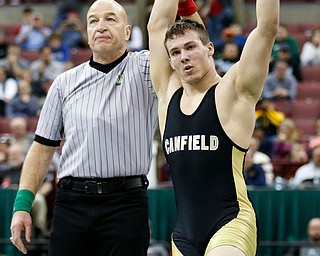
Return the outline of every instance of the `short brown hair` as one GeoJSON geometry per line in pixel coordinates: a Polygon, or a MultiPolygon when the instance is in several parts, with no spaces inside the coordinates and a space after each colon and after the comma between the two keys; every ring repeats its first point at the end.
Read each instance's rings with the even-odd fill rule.
{"type": "Polygon", "coordinates": [[[203,45],[205,45],[209,43],[210,42],[210,38],[208,32],[205,27],[201,24],[195,21],[188,19],[182,19],[184,20],[179,20],[174,23],[167,31],[165,35],[164,45],[166,46],[168,40],[172,39],[177,36],[182,36],[183,34],[184,36],[187,31],[194,31],[198,33],[199,38],[203,45]]]}

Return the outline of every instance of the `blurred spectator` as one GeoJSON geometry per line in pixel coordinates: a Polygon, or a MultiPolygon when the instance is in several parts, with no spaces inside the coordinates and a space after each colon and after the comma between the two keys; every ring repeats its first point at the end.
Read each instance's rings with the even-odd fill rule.
{"type": "Polygon", "coordinates": [[[287,72],[295,77],[297,81],[302,81],[302,76],[300,62],[295,59],[292,59],[291,56],[291,51],[290,46],[286,43],[281,43],[280,45],[279,43],[279,48],[277,56],[277,58],[276,58],[271,61],[269,71],[272,72],[274,68],[275,63],[279,60],[280,60],[284,61],[288,63],[288,67],[287,72]]]}
{"type": "Polygon", "coordinates": [[[246,41],[247,37],[248,36],[244,35],[243,28],[240,23],[232,23],[229,27],[231,28],[234,34],[233,39],[233,40],[240,48],[242,50],[246,41]]]}
{"type": "Polygon", "coordinates": [[[253,158],[253,152],[251,148],[250,147],[246,154],[245,158],[244,167],[244,176],[246,184],[246,185],[250,186],[266,186],[266,182],[265,173],[263,169],[260,164],[255,164],[253,158]]]}
{"type": "Polygon", "coordinates": [[[299,141],[292,143],[292,145],[290,155],[290,161],[293,163],[304,163],[308,161],[308,156],[307,151],[305,146],[306,145],[299,141]]]}
{"type": "Polygon", "coordinates": [[[320,256],[319,251],[320,253],[320,218],[316,217],[309,220],[307,230],[307,239],[300,241],[298,246],[294,246],[290,247],[288,251],[285,255],[286,256],[320,256]]]}
{"type": "Polygon", "coordinates": [[[69,13],[71,12],[75,12],[79,14],[80,14],[82,9],[83,3],[85,1],[79,0],[57,0],[55,1],[56,5],[56,9],[57,8],[55,17],[53,25],[53,29],[55,30],[60,27],[61,23],[65,20],[66,20],[69,13]]]}
{"type": "Polygon", "coordinates": [[[42,47],[47,44],[47,39],[50,35],[52,33],[52,29],[43,22],[43,18],[41,13],[34,12],[31,17],[32,21],[31,22],[33,23],[29,24],[24,24],[22,25],[20,30],[15,39],[16,39],[16,43],[19,44],[22,50],[33,51],[37,51],[42,47]]]}
{"type": "Polygon", "coordinates": [[[320,119],[319,117],[316,121],[316,134],[315,135],[319,137],[320,137],[320,119]]]}
{"type": "Polygon", "coordinates": [[[56,32],[60,34],[62,39],[62,42],[67,45],[70,49],[75,48],[86,48],[88,45],[88,41],[86,31],[86,25],[82,22],[78,13],[76,12],[69,12],[66,19],[64,20],[56,30],[56,32]]]}
{"type": "Polygon", "coordinates": [[[34,139],[34,133],[28,131],[27,126],[27,121],[25,118],[21,117],[15,117],[10,120],[10,133],[12,137],[15,141],[15,144],[17,144],[21,146],[24,153],[26,155],[34,139]]]}
{"type": "Polygon", "coordinates": [[[299,159],[304,161],[300,161],[304,163],[307,159],[307,154],[304,145],[300,144],[299,139],[299,133],[297,128],[293,120],[287,117],[280,125],[277,137],[274,143],[272,159],[277,160],[288,160],[292,162],[299,162],[299,159]]]}
{"type": "Polygon", "coordinates": [[[5,109],[7,102],[14,98],[16,95],[18,91],[18,86],[16,80],[12,78],[8,78],[7,73],[7,71],[5,67],[0,67],[0,116],[4,116],[5,114],[5,109]]]}
{"type": "MultiPolygon", "coordinates": [[[[8,134],[2,134],[0,138],[0,175],[1,177],[1,172],[6,170],[9,168],[8,161],[8,154],[9,146],[13,144],[16,141],[8,134]]],[[[1,180],[0,182],[1,184],[1,180]]]]}
{"type": "Polygon", "coordinates": [[[221,57],[216,60],[215,63],[217,70],[218,71],[220,76],[224,76],[224,75],[235,63],[239,61],[240,57],[240,51],[239,46],[235,43],[226,43],[224,46],[224,48],[221,57]]]}
{"type": "Polygon", "coordinates": [[[23,69],[25,69],[29,67],[30,63],[25,59],[21,56],[21,47],[15,44],[11,44],[10,46],[9,44],[8,50],[7,57],[2,59],[0,59],[0,66],[4,66],[7,70],[8,77],[11,77],[16,79],[20,77],[22,75],[23,69]]]}
{"type": "Polygon", "coordinates": [[[35,197],[31,210],[31,216],[33,217],[35,229],[35,237],[39,238],[41,237],[48,238],[50,234],[50,232],[48,226],[48,207],[47,203],[46,198],[53,189],[54,184],[53,183],[53,176],[49,171],[47,175],[46,175],[44,183],[43,183],[35,197]]]}
{"type": "Polygon", "coordinates": [[[33,22],[32,21],[33,8],[29,5],[28,5],[23,8],[22,13],[21,21],[20,22],[16,24],[16,26],[14,30],[14,35],[16,36],[18,35],[20,31],[22,26],[27,25],[32,25],[33,22]]]}
{"type": "MultiPolygon", "coordinates": [[[[25,157],[22,147],[19,144],[15,143],[9,147],[8,152],[8,163],[9,167],[6,171],[1,173],[2,177],[2,187],[13,187],[18,188],[23,164],[25,157]]],[[[49,231],[47,228],[47,204],[45,198],[49,193],[52,189],[52,181],[45,180],[42,186],[36,196],[32,206],[31,213],[34,219],[34,225],[44,237],[49,235],[49,231]]]]}
{"type": "Polygon", "coordinates": [[[44,100],[47,94],[43,87],[42,83],[38,80],[33,79],[33,75],[32,70],[28,68],[29,69],[24,69],[22,72],[21,79],[22,79],[29,82],[31,85],[32,90],[32,94],[36,96],[40,101],[44,100]]]}
{"type": "Polygon", "coordinates": [[[272,56],[274,59],[278,59],[278,55],[279,47],[282,43],[285,43],[289,45],[290,46],[291,58],[292,61],[300,63],[299,50],[299,45],[297,40],[289,34],[287,27],[283,24],[280,24],[278,30],[278,32],[276,36],[274,45],[272,51],[272,56]]]}
{"type": "Polygon", "coordinates": [[[224,49],[226,44],[230,43],[234,43],[234,41],[235,33],[233,29],[229,27],[225,27],[227,28],[224,28],[219,38],[220,39],[217,39],[214,46],[215,48],[214,59],[219,59],[223,53],[224,49]]]}
{"type": "Polygon", "coordinates": [[[253,163],[259,165],[263,168],[265,175],[265,179],[266,185],[272,186],[274,178],[273,170],[273,166],[271,160],[271,158],[266,154],[260,151],[259,150],[260,145],[260,141],[258,138],[252,137],[251,140],[250,145],[250,149],[253,155],[253,163]]]}
{"type": "Polygon", "coordinates": [[[70,70],[71,69],[77,65],[71,60],[70,60],[66,62],[64,66],[64,71],[70,70]]]}
{"type": "Polygon", "coordinates": [[[6,117],[11,118],[19,116],[26,117],[24,118],[34,117],[38,116],[39,106],[39,99],[31,94],[32,90],[30,82],[22,79],[18,83],[18,95],[8,102],[6,106],[6,117]]]}
{"type": "Polygon", "coordinates": [[[224,28],[221,34],[219,39],[215,44],[215,49],[214,58],[217,59],[220,57],[225,45],[229,43],[235,43],[239,48],[239,55],[240,55],[243,49],[246,40],[246,36],[242,34],[243,30],[240,24],[236,23],[232,23],[229,27],[224,28]]]}
{"type": "Polygon", "coordinates": [[[310,150],[314,149],[315,147],[320,146],[320,135],[318,135],[314,138],[310,139],[309,144],[308,146],[310,150]]]}
{"type": "Polygon", "coordinates": [[[8,160],[7,160],[9,168],[4,172],[2,172],[2,186],[4,181],[6,182],[4,186],[8,186],[12,187],[13,186],[17,188],[20,180],[20,176],[25,156],[24,157],[23,151],[20,145],[14,143],[14,144],[10,145],[8,149],[8,160]]]}
{"type": "Polygon", "coordinates": [[[136,25],[132,25],[132,28],[130,38],[128,42],[127,47],[129,51],[139,51],[143,49],[143,37],[142,32],[140,27],[136,25]]]}
{"type": "Polygon", "coordinates": [[[7,54],[8,44],[5,40],[5,34],[2,28],[0,28],[0,59],[5,58],[7,54]]]}
{"type": "Polygon", "coordinates": [[[298,168],[292,181],[292,184],[295,186],[305,187],[308,186],[320,186],[320,143],[316,143],[311,149],[310,147],[311,153],[311,158],[309,162],[305,164],[298,168]]]}
{"type": "Polygon", "coordinates": [[[32,69],[34,79],[37,80],[41,81],[43,83],[51,81],[57,77],[57,76],[63,72],[64,68],[64,64],[58,61],[54,60],[51,49],[49,46],[45,46],[40,49],[40,58],[31,63],[31,71],[32,69]]]}
{"type": "Polygon", "coordinates": [[[280,124],[284,121],[285,117],[284,113],[283,113],[274,109],[274,104],[270,99],[262,98],[257,105],[257,109],[255,114],[256,118],[255,136],[257,136],[261,143],[259,150],[264,153],[271,157],[273,148],[273,143],[276,138],[280,124]]]}
{"type": "Polygon", "coordinates": [[[311,36],[310,41],[305,42],[302,49],[300,57],[301,61],[301,65],[305,66],[310,65],[320,65],[320,29],[313,29],[312,32],[311,36]]]}
{"type": "Polygon", "coordinates": [[[263,90],[262,94],[264,98],[275,100],[290,100],[292,101],[296,99],[297,91],[297,87],[298,83],[294,76],[290,73],[288,73],[288,63],[282,60],[278,60],[275,64],[274,70],[267,76],[263,90]]]}
{"type": "Polygon", "coordinates": [[[64,43],[62,41],[60,34],[56,33],[52,33],[49,37],[48,39],[49,45],[51,48],[52,54],[54,59],[60,62],[64,63],[70,60],[71,56],[70,48],[64,43]]]}
{"type": "Polygon", "coordinates": [[[219,41],[223,29],[229,26],[233,20],[233,9],[231,0],[203,0],[200,8],[199,12],[201,16],[204,20],[208,31],[210,36],[210,40],[215,44],[219,41]]]}

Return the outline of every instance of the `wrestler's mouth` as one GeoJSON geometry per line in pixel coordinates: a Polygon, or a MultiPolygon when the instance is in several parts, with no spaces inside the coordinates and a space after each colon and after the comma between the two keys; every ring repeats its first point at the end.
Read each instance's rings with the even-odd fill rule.
{"type": "Polygon", "coordinates": [[[193,66],[191,65],[186,65],[184,68],[185,73],[186,72],[190,72],[193,68],[193,66]]]}

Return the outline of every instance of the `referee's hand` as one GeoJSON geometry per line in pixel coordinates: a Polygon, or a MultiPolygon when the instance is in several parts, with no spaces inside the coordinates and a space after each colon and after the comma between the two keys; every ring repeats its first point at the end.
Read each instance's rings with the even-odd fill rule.
{"type": "Polygon", "coordinates": [[[22,236],[24,232],[24,238],[28,243],[31,241],[32,225],[32,221],[31,217],[29,213],[25,211],[18,211],[14,213],[12,218],[10,230],[11,230],[11,235],[10,240],[14,246],[16,246],[23,254],[27,254],[27,250],[22,240],[22,236]]]}

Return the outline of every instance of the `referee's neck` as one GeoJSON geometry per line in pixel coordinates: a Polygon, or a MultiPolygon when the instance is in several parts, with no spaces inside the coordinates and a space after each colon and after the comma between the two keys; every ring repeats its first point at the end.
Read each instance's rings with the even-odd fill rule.
{"type": "Polygon", "coordinates": [[[127,50],[126,50],[123,55],[119,57],[119,58],[112,62],[107,64],[103,64],[96,62],[93,59],[93,55],[90,59],[89,65],[93,68],[94,68],[102,72],[107,73],[109,72],[115,67],[126,57],[128,53],[127,50]]]}

